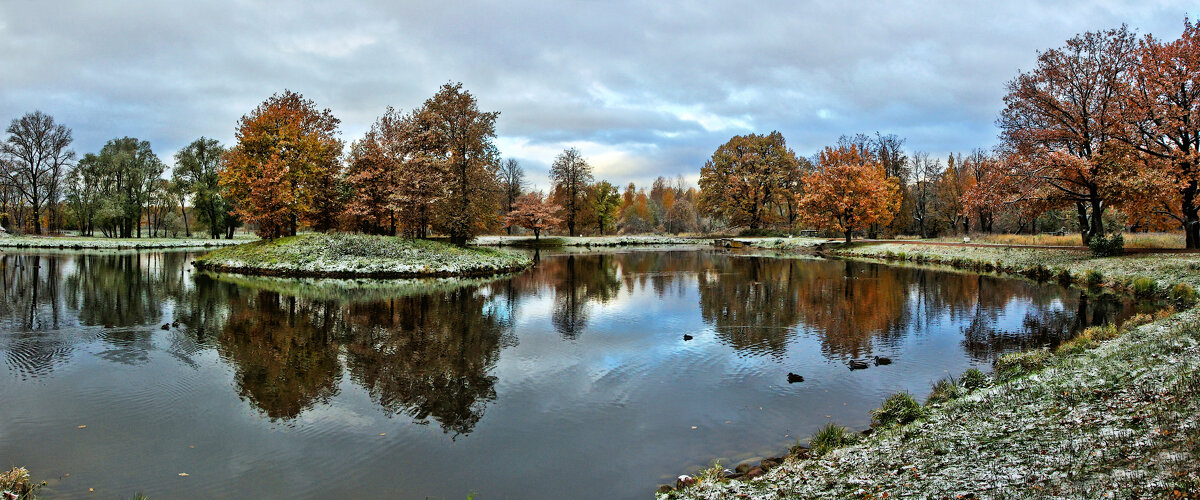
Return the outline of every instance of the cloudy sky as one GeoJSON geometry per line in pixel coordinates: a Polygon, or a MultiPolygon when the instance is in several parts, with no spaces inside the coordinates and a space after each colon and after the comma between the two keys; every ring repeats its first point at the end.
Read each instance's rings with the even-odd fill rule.
{"type": "Polygon", "coordinates": [[[1195,3],[1142,1],[864,2],[549,1],[421,2],[365,1],[291,3],[220,0],[198,2],[2,0],[0,10],[0,121],[40,108],[75,130],[77,152],[97,151],[108,139],[127,135],[149,140],[164,160],[199,135],[232,141],[236,120],[268,96],[285,88],[300,92],[341,118],[343,139],[356,140],[388,105],[407,110],[417,106],[444,82],[459,81],[478,97],[482,109],[500,111],[497,143],[504,156],[520,159],[535,184],[546,187],[546,167],[564,147],[577,146],[596,168],[598,178],[643,184],[659,175],[681,174],[694,182],[705,159],[732,135],[780,130],[797,153],[807,157],[844,134],[879,131],[905,136],[908,148],[938,155],[993,145],[1005,81],[1032,65],[1038,50],[1057,46],[1076,33],[1128,24],[1139,32],[1177,38],[1186,15],[1198,16],[1195,3]]]}

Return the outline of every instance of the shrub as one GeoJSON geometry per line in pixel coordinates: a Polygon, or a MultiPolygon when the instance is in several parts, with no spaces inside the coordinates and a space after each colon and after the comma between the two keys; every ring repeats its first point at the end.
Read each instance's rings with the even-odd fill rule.
{"type": "Polygon", "coordinates": [[[1118,256],[1123,254],[1124,240],[1123,236],[1119,233],[1114,233],[1106,238],[1104,235],[1094,235],[1090,240],[1088,246],[1093,254],[1100,257],[1118,256]]]}
{"type": "Polygon", "coordinates": [[[1177,283],[1169,289],[1168,295],[1171,302],[1182,307],[1190,307],[1196,303],[1197,299],[1197,291],[1192,287],[1185,283],[1177,283]]]}
{"type": "Polygon", "coordinates": [[[1085,279],[1086,285],[1090,288],[1097,288],[1103,285],[1104,279],[1103,275],[1100,271],[1093,269],[1089,269],[1085,274],[1085,279]]]}
{"type": "Polygon", "coordinates": [[[971,368],[966,371],[959,380],[960,384],[967,392],[985,386],[987,382],[986,376],[983,372],[976,368],[971,368]]]}
{"type": "Polygon", "coordinates": [[[1132,328],[1152,322],[1155,319],[1149,314],[1144,313],[1140,313],[1132,316],[1125,321],[1124,325],[1132,328]]]}
{"type": "Polygon", "coordinates": [[[961,386],[960,382],[952,377],[948,377],[940,380],[933,385],[931,392],[926,401],[926,405],[939,404],[955,399],[966,393],[965,389],[961,386]]]}
{"type": "Polygon", "coordinates": [[[835,449],[854,443],[856,439],[856,435],[844,427],[831,422],[819,429],[813,436],[810,442],[812,456],[821,456],[835,449]]]}
{"type": "Polygon", "coordinates": [[[1026,276],[1040,282],[1047,281],[1051,276],[1051,271],[1042,264],[1038,264],[1028,268],[1025,272],[1026,276]]]}
{"type": "Polygon", "coordinates": [[[995,372],[999,377],[1007,379],[1016,377],[1021,375],[1041,368],[1049,358],[1049,353],[1045,350],[1041,349],[1037,350],[1005,354],[995,361],[995,372]]]}
{"type": "Polygon", "coordinates": [[[0,491],[11,493],[15,495],[15,498],[34,498],[35,491],[37,488],[32,482],[28,470],[22,467],[15,467],[6,472],[0,472],[0,491]]]}
{"type": "Polygon", "coordinates": [[[1061,344],[1056,348],[1055,353],[1061,356],[1073,355],[1083,352],[1096,346],[1098,344],[1089,336],[1082,334],[1061,344]]]}
{"type": "Polygon", "coordinates": [[[1116,325],[1112,323],[1100,326],[1089,327],[1080,335],[1099,342],[1113,339],[1120,335],[1120,331],[1116,325]]]}
{"type": "Polygon", "coordinates": [[[1132,284],[1134,295],[1140,299],[1150,299],[1155,297],[1158,292],[1158,286],[1156,281],[1150,278],[1144,277],[1139,277],[1134,280],[1132,284]]]}
{"type": "Polygon", "coordinates": [[[906,424],[915,420],[923,415],[923,410],[920,404],[907,392],[899,392],[886,399],[881,407],[871,412],[873,426],[885,426],[893,424],[906,424]]]}
{"type": "Polygon", "coordinates": [[[1055,276],[1057,281],[1061,284],[1065,286],[1071,284],[1074,279],[1070,271],[1064,268],[1057,268],[1055,271],[1055,276]]]}

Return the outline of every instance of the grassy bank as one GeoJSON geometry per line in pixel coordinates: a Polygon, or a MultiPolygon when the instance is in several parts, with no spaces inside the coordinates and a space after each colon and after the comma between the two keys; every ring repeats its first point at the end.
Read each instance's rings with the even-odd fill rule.
{"type": "MultiPolygon", "coordinates": [[[[1042,350],[1007,355],[998,361],[993,374],[940,382],[925,405],[901,394],[890,398],[872,415],[879,425],[867,437],[834,426],[815,434],[811,449],[798,447],[793,457],[750,480],[728,480],[720,467],[700,476],[695,484],[659,495],[672,498],[883,498],[888,497],[989,498],[1062,497],[1067,498],[1192,496],[1200,494],[1200,314],[1193,308],[1179,313],[1169,310],[1153,318],[1141,314],[1123,330],[1095,327],[1053,351],[1042,350]]],[[[832,253],[854,257],[941,263],[963,268],[1028,273],[1030,269],[1066,271],[1075,281],[1121,287],[1154,282],[1157,297],[1176,283],[1200,285],[1200,258],[1185,256],[1137,256],[1097,259],[1084,252],[1019,249],[965,248],[872,244],[839,248],[832,253]]]]}
{"type": "Polygon", "coordinates": [[[1144,254],[1099,258],[1084,250],[1061,250],[1026,248],[930,246],[910,244],[869,243],[832,246],[827,249],[827,253],[840,256],[940,264],[971,270],[995,271],[1086,284],[1091,276],[1092,284],[1131,292],[1136,281],[1146,279],[1153,281],[1156,292],[1167,293],[1175,284],[1184,283],[1193,288],[1200,288],[1200,254],[1144,254]]]}
{"type": "Polygon", "coordinates": [[[670,236],[646,235],[596,236],[582,236],[578,237],[564,236],[548,236],[537,239],[527,236],[485,235],[477,237],[471,242],[473,245],[488,246],[541,247],[539,248],[572,246],[587,247],[651,246],[656,245],[683,245],[710,244],[712,239],[670,236]]]}
{"type": "Polygon", "coordinates": [[[460,247],[440,242],[392,237],[349,234],[304,234],[270,241],[259,241],[213,251],[196,259],[195,264],[198,268],[214,271],[267,276],[357,278],[479,277],[519,270],[531,265],[531,259],[524,255],[491,248],[460,247]]]}
{"type": "Polygon", "coordinates": [[[238,245],[258,239],[250,234],[230,240],[224,239],[192,238],[116,238],[64,236],[60,237],[44,236],[14,236],[0,238],[0,248],[35,248],[58,249],[151,249],[221,247],[238,245]]]}

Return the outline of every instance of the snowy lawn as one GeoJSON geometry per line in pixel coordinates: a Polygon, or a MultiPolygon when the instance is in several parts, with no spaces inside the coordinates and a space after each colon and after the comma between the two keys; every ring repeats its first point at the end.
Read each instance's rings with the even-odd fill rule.
{"type": "Polygon", "coordinates": [[[257,240],[253,235],[239,236],[232,240],[222,239],[196,238],[124,238],[78,237],[24,236],[0,237],[0,248],[44,248],[67,249],[138,249],[222,247],[238,245],[257,240]]]}
{"type": "Polygon", "coordinates": [[[524,255],[492,248],[460,247],[440,242],[392,237],[334,233],[330,234],[307,234],[267,241],[260,241],[214,251],[195,259],[197,267],[216,271],[279,276],[404,278],[409,277],[463,276],[481,276],[522,269],[531,264],[531,259],[524,255]]]}

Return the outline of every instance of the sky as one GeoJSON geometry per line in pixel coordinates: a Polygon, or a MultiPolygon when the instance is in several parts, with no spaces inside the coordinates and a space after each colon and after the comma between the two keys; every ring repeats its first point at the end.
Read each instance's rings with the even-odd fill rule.
{"type": "Polygon", "coordinates": [[[844,134],[883,132],[906,138],[906,148],[938,157],[996,144],[995,118],[1002,107],[1005,82],[1033,67],[1038,51],[1058,47],[1075,34],[1127,24],[1139,33],[1169,39],[1179,37],[1185,16],[1197,17],[1200,8],[1189,2],[1124,1],[784,2],[634,1],[433,1],[254,2],[239,0],[208,0],[201,2],[0,0],[0,121],[40,109],[74,130],[76,152],[95,152],[109,139],[126,136],[147,140],[168,165],[176,151],[202,135],[232,143],[237,120],[269,96],[286,88],[301,93],[342,120],[341,138],[358,140],[388,105],[404,111],[418,106],[446,82],[462,82],[485,111],[499,111],[496,143],[503,157],[520,160],[532,185],[546,189],[549,163],[566,147],[577,147],[593,166],[597,179],[646,185],[656,177],[681,175],[693,183],[712,151],[735,135],[780,131],[796,154],[809,157],[844,134]]]}

